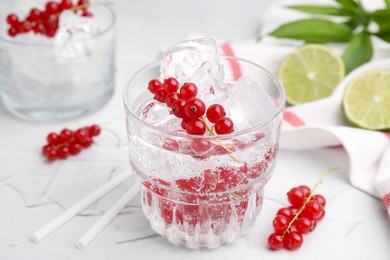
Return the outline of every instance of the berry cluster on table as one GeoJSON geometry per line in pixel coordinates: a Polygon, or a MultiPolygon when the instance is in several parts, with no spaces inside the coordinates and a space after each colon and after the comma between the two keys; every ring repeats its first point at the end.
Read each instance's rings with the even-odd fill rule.
{"type": "Polygon", "coordinates": [[[273,221],[273,227],[275,232],[270,235],[268,239],[268,244],[271,249],[276,250],[283,248],[283,247],[288,250],[294,250],[300,248],[303,243],[303,234],[307,234],[315,229],[318,222],[324,218],[325,214],[324,208],[326,204],[326,199],[321,194],[313,194],[313,190],[305,185],[292,188],[287,194],[288,200],[292,206],[282,208],[277,211],[276,216],[273,221]]]}
{"type": "Polygon", "coordinates": [[[93,137],[97,136],[101,133],[101,128],[97,125],[91,125],[93,126],[84,127],[73,131],[66,128],[62,130],[59,134],[55,133],[49,133],[47,136],[47,144],[42,148],[42,152],[45,157],[50,161],[58,159],[65,159],[71,155],[76,155],[80,153],[82,149],[88,148],[92,145],[93,141],[93,137]]]}

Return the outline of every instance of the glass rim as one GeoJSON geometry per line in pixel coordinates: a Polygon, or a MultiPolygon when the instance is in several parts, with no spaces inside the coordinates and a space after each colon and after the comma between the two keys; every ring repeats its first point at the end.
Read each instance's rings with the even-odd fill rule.
{"type": "Polygon", "coordinates": [[[217,135],[190,135],[186,133],[182,132],[170,131],[157,127],[147,123],[135,114],[133,112],[130,106],[129,102],[127,98],[130,86],[133,81],[140,73],[144,71],[152,68],[161,63],[161,59],[148,64],[144,66],[133,74],[133,75],[128,82],[123,91],[123,95],[122,95],[126,113],[131,115],[130,116],[134,119],[141,124],[147,128],[151,129],[156,132],[166,135],[188,139],[205,139],[209,140],[220,139],[218,140],[230,139],[251,132],[256,129],[260,128],[272,122],[279,114],[283,112],[285,108],[286,98],[284,89],[279,79],[266,69],[263,67],[251,61],[237,57],[226,55],[218,55],[221,57],[227,59],[232,59],[250,64],[255,66],[264,72],[274,83],[274,84],[278,89],[280,94],[281,104],[273,113],[264,120],[252,126],[239,131],[235,131],[229,134],[217,135]]]}
{"type": "Polygon", "coordinates": [[[70,44],[77,43],[85,41],[99,37],[105,34],[113,28],[116,22],[116,15],[114,11],[110,6],[105,5],[101,5],[99,6],[105,9],[110,13],[111,19],[111,20],[107,27],[106,26],[103,30],[84,39],[70,41],[68,42],[56,44],[54,43],[34,43],[18,41],[13,38],[8,39],[3,36],[0,35],[0,42],[4,42],[10,44],[22,46],[39,47],[49,47],[65,45],[70,44]]]}

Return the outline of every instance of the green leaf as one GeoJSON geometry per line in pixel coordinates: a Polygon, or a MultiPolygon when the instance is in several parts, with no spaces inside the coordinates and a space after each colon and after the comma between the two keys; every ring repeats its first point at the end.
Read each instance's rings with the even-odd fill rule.
{"type": "Polygon", "coordinates": [[[361,33],[354,35],[351,40],[342,57],[344,61],[347,73],[370,60],[373,54],[373,50],[370,35],[362,31],[361,33]]]}
{"type": "Polygon", "coordinates": [[[301,40],[305,41],[308,43],[316,43],[339,42],[348,42],[352,35],[352,31],[347,25],[343,24],[339,24],[328,20],[322,19],[304,19],[282,25],[278,28],[269,34],[275,37],[282,38],[287,38],[301,40]]]}
{"type": "Polygon", "coordinates": [[[390,43],[390,31],[381,31],[383,32],[379,32],[375,34],[376,36],[389,43],[390,43]]]}
{"type": "Polygon", "coordinates": [[[351,18],[344,22],[344,24],[346,24],[352,31],[356,29],[360,24],[361,23],[357,20],[359,19],[353,18],[351,18]]]}
{"type": "Polygon", "coordinates": [[[291,6],[287,6],[288,8],[300,11],[311,14],[327,15],[342,16],[349,16],[353,14],[349,10],[337,8],[337,7],[332,6],[304,5],[293,5],[291,6]]]}
{"type": "Polygon", "coordinates": [[[386,3],[387,8],[390,8],[390,0],[385,0],[385,5],[386,3]]]}
{"type": "Polygon", "coordinates": [[[336,2],[337,2],[342,6],[348,9],[352,10],[359,9],[359,5],[353,0],[336,0],[336,2]]]}
{"type": "Polygon", "coordinates": [[[390,29],[390,9],[380,9],[382,10],[377,10],[372,13],[371,12],[371,17],[374,22],[377,23],[380,29],[380,31],[389,31],[390,29]]]}

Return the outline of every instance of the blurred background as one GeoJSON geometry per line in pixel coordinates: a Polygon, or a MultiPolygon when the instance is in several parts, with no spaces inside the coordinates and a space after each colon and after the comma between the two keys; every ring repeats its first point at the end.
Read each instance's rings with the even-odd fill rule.
{"type": "MultiPolygon", "coordinates": [[[[201,0],[197,1],[185,0],[181,1],[173,0],[154,1],[150,0],[141,1],[129,0],[108,1],[116,13],[117,18],[116,27],[116,88],[114,96],[110,101],[108,106],[104,107],[102,112],[112,105],[117,106],[117,111],[122,111],[122,107],[120,95],[123,87],[134,72],[146,64],[156,60],[158,53],[164,46],[168,46],[187,38],[191,34],[199,34],[218,39],[235,41],[255,39],[260,29],[262,17],[268,5],[279,1],[261,0],[201,0]]],[[[31,6],[41,6],[48,1],[40,0],[0,0],[0,19],[4,19],[6,10],[12,10],[11,6],[19,5],[22,1],[27,9],[31,6]]],[[[0,118],[4,117],[11,121],[20,120],[13,116],[0,105],[0,118]]],[[[4,26],[0,30],[4,33],[4,26]]]]}

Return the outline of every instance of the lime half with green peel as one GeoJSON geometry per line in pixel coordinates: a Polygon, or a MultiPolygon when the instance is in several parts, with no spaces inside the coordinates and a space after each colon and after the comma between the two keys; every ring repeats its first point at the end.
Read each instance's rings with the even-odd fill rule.
{"type": "Polygon", "coordinates": [[[317,44],[308,44],[299,48],[292,53],[283,61],[279,70],[279,77],[285,89],[287,102],[290,104],[299,104],[313,101],[327,97],[331,95],[334,89],[343,78],[345,74],[345,66],[340,56],[330,48],[326,46],[317,44]]]}
{"type": "Polygon", "coordinates": [[[380,70],[375,70],[366,72],[356,77],[346,88],[343,99],[343,104],[344,114],[351,124],[365,129],[376,130],[390,130],[390,71],[380,70]]]}

